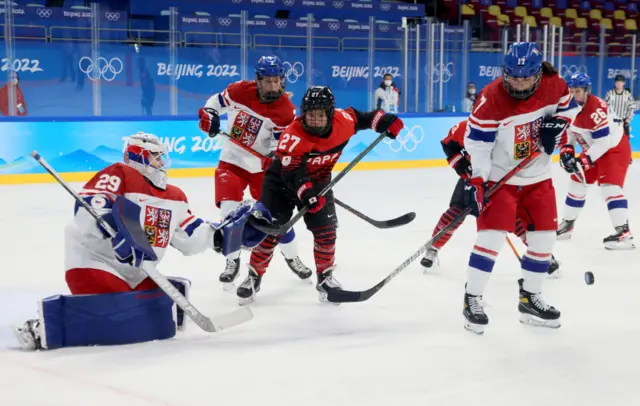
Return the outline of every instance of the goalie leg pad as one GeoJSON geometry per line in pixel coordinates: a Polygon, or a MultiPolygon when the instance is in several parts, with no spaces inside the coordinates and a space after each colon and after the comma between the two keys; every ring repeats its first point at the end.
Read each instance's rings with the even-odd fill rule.
{"type": "Polygon", "coordinates": [[[109,294],[91,295],[57,295],[43,299],[39,304],[40,319],[43,325],[41,343],[44,348],[51,349],[66,347],[100,345],[120,345],[172,338],[176,333],[176,324],[174,320],[174,302],[160,289],[151,290],[109,294]]]}

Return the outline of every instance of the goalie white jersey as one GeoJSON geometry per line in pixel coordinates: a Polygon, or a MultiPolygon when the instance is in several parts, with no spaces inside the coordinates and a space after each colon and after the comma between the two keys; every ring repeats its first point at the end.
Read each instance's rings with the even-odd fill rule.
{"type": "MultiPolygon", "coordinates": [[[[223,92],[216,94],[209,98],[205,106],[216,110],[221,115],[227,112],[228,118],[227,133],[235,140],[264,156],[268,154],[274,150],[279,136],[295,117],[295,109],[286,93],[273,103],[261,103],[258,94],[256,83],[252,81],[239,81],[228,86],[223,92]]],[[[220,161],[235,165],[251,173],[263,172],[262,161],[257,157],[229,140],[224,140],[220,161]]]]}
{"type": "MultiPolygon", "coordinates": [[[[109,219],[113,202],[117,196],[123,196],[141,206],[141,225],[158,258],[154,263],[159,263],[170,245],[187,255],[197,254],[213,247],[213,227],[190,213],[186,197],[182,190],[172,185],[167,185],[166,191],[156,188],[138,171],[122,163],[116,163],[97,173],[84,187],[80,194],[105,220],[109,219]]],[[[124,280],[133,288],[145,279],[146,275],[138,268],[119,262],[116,258],[109,238],[102,232],[94,218],[76,203],[74,219],[65,228],[65,270],[94,269],[108,272],[124,280]]]]}

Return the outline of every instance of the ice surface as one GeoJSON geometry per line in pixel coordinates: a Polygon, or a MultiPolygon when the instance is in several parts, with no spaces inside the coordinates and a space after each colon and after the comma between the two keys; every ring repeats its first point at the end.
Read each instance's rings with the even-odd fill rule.
{"type": "MultiPolygon", "coordinates": [[[[318,303],[314,286],[298,281],[277,252],[253,309],[255,320],[216,335],[202,332],[192,323],[186,332],[169,341],[117,347],[95,347],[27,353],[18,350],[8,327],[36,315],[36,300],[47,295],[67,292],[64,282],[62,228],[72,215],[72,199],[56,184],[1,187],[0,213],[2,266],[0,288],[0,396],[2,405],[181,405],[421,405],[640,405],[640,327],[637,302],[640,283],[639,252],[605,252],[601,239],[613,232],[600,192],[592,189],[571,241],[559,241],[554,254],[562,263],[563,279],[546,281],[546,299],[562,311],[562,327],[555,331],[524,326],[518,322],[517,305],[519,266],[505,243],[485,295],[490,323],[482,337],[463,330],[462,301],[466,265],[475,237],[474,221],[467,221],[441,253],[441,267],[426,276],[417,261],[368,302],[335,306],[318,303]],[[596,283],[587,287],[582,277],[587,269],[595,273],[596,283]]],[[[378,282],[424,243],[447,204],[456,179],[450,168],[412,170],[352,172],[335,188],[340,199],[374,218],[385,219],[413,210],[419,214],[413,223],[397,229],[379,231],[338,207],[340,221],[336,276],[347,289],[365,289],[378,282]]],[[[216,280],[225,262],[212,251],[200,256],[184,257],[175,251],[168,253],[160,269],[164,274],[187,276],[193,281],[192,301],[209,316],[237,308],[234,292],[223,292],[216,280]]],[[[217,213],[213,206],[213,179],[179,179],[174,182],[185,189],[195,213],[215,220],[217,213]]],[[[632,166],[627,184],[632,230],[640,233],[638,164],[632,166]]],[[[296,228],[303,260],[313,266],[311,235],[301,225],[296,228]]],[[[554,175],[561,210],[568,177],[557,167],[554,175]]]]}

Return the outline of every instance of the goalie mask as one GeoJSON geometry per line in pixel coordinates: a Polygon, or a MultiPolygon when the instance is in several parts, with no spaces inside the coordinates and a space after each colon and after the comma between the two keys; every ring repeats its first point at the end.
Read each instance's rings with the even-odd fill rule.
{"type": "Polygon", "coordinates": [[[139,132],[131,137],[130,136],[125,145],[124,156],[124,163],[137,170],[155,186],[160,189],[166,189],[168,178],[167,172],[170,166],[170,161],[165,146],[157,136],[143,132],[139,132]]]}

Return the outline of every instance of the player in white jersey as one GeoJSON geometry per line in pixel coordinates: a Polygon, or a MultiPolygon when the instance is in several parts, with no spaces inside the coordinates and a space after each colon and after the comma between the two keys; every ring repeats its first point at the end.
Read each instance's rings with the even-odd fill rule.
{"type": "Polygon", "coordinates": [[[568,193],[565,201],[564,218],[557,231],[558,239],[569,239],[573,231],[575,222],[585,203],[587,186],[595,183],[599,184],[608,209],[615,233],[602,240],[606,249],[635,249],[628,222],[628,203],[623,191],[626,175],[631,157],[631,149],[628,137],[624,136],[623,122],[605,101],[591,94],[592,79],[582,72],[572,76],[568,82],[575,99],[583,107],[571,126],[565,142],[560,150],[561,165],[571,176],[568,193]],[[576,158],[574,146],[577,142],[580,146],[583,152],[576,158]]]}
{"type": "Polygon", "coordinates": [[[527,224],[527,250],[521,259],[520,301],[518,309],[523,323],[555,327],[559,327],[560,312],[545,302],[541,294],[543,282],[551,260],[557,226],[555,193],[550,174],[551,155],[568,125],[579,109],[566,84],[551,65],[542,61],[542,55],[533,42],[512,44],[504,58],[503,77],[495,80],[484,88],[468,120],[469,129],[465,136],[464,145],[471,159],[472,175],[465,186],[466,200],[472,208],[471,214],[477,216],[477,239],[470,256],[463,312],[468,330],[481,334],[488,322],[481,299],[498,254],[504,243],[507,233],[514,231],[517,215],[527,224]],[[539,145],[544,152],[512,178],[487,201],[484,195],[487,189],[534,152],[539,145]]]}
{"type": "MultiPolygon", "coordinates": [[[[231,84],[222,92],[213,95],[199,111],[199,127],[210,136],[217,136],[220,131],[220,115],[228,113],[228,133],[230,137],[225,139],[218,167],[215,173],[215,203],[220,209],[222,218],[235,209],[243,198],[244,190],[248,187],[253,198],[259,201],[265,171],[271,163],[271,157],[281,133],[295,119],[295,109],[285,91],[286,83],[284,66],[277,56],[264,56],[258,59],[255,67],[256,81],[241,81],[231,84]]],[[[280,248],[290,269],[301,279],[308,279],[313,272],[299,260],[293,229],[281,239],[280,248]]],[[[240,260],[240,251],[227,256],[227,267],[219,278],[228,290],[238,275],[240,260]]]]}
{"type": "MultiPolygon", "coordinates": [[[[160,263],[170,245],[186,255],[194,255],[210,249],[227,252],[231,243],[234,249],[242,245],[252,247],[261,242],[266,235],[245,224],[247,217],[259,210],[261,215],[271,217],[260,202],[250,208],[246,205],[231,213],[227,224],[210,223],[199,218],[190,212],[186,196],[178,187],[166,184],[169,161],[164,144],[153,134],[139,133],[130,137],[125,145],[124,163],[115,163],[100,171],[85,186],[78,195],[117,232],[113,238],[77,201],[74,218],[65,229],[65,278],[72,296],[57,295],[40,302],[40,319],[28,321],[14,330],[24,349],[31,349],[100,344],[120,344],[168,338],[175,336],[176,325],[172,313],[173,303],[141,269],[142,261],[148,261],[154,266],[160,263]],[[131,231],[120,225],[119,202],[135,208],[136,212],[132,221],[149,242],[147,252],[131,238],[131,231]]],[[[187,297],[191,282],[185,278],[170,278],[171,282],[187,297]]],[[[180,312],[177,317],[178,327],[182,325],[185,316],[180,312]]]]}

